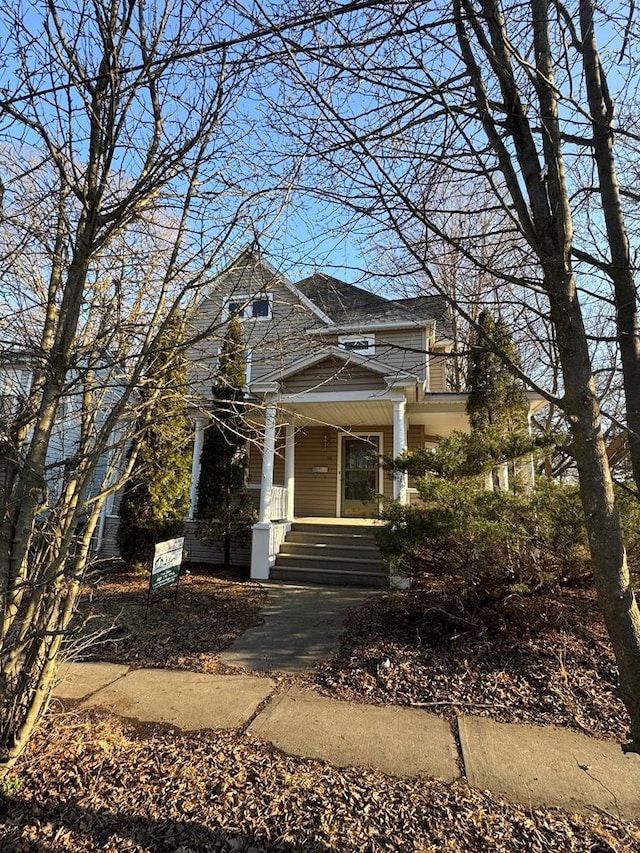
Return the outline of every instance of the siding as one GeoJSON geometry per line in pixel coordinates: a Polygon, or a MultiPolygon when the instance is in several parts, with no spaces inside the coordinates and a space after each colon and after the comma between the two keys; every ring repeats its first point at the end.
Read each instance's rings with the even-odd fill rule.
{"type": "Polygon", "coordinates": [[[255,381],[266,374],[285,367],[308,353],[310,342],[305,333],[307,329],[320,323],[318,317],[301,303],[289,289],[258,263],[230,271],[218,278],[210,292],[200,303],[190,322],[190,334],[204,334],[203,339],[191,347],[189,353],[190,366],[189,379],[191,390],[197,396],[207,398],[211,396],[211,387],[215,379],[218,352],[223,341],[226,327],[225,304],[235,295],[254,295],[265,291],[272,295],[272,317],[268,319],[246,319],[242,322],[247,350],[251,351],[251,380],[255,381]]]}
{"type": "Polygon", "coordinates": [[[424,447],[425,436],[424,433],[424,426],[421,424],[409,425],[408,432],[407,445],[409,450],[415,450],[424,447]]]}
{"type": "Polygon", "coordinates": [[[296,516],[315,516],[334,517],[336,513],[337,467],[337,430],[318,427],[306,427],[296,433],[295,462],[295,499],[294,512],[296,516]],[[313,467],[327,467],[327,473],[312,472],[313,467]],[[328,435],[327,449],[323,445],[323,433],[328,435]]]}
{"type": "Polygon", "coordinates": [[[385,363],[391,366],[417,376],[423,381],[426,377],[426,366],[427,362],[425,329],[421,328],[413,328],[408,330],[376,332],[376,356],[385,363]]]}
{"type": "Polygon", "coordinates": [[[328,392],[333,391],[355,391],[384,390],[387,386],[382,376],[374,373],[359,365],[349,365],[336,358],[331,357],[287,379],[282,386],[284,393],[302,393],[308,391],[328,392]]]}
{"type": "MultiPolygon", "coordinates": [[[[340,434],[338,430],[319,427],[307,427],[296,433],[295,480],[295,516],[335,517],[336,513],[336,505],[338,486],[338,439],[340,434]],[[312,468],[327,467],[327,472],[314,472],[312,468]],[[328,435],[327,448],[323,446],[323,433],[328,435]]],[[[354,434],[383,433],[382,444],[382,452],[386,455],[392,452],[392,427],[371,425],[356,428],[354,434]]],[[[383,483],[383,494],[390,499],[393,494],[393,477],[385,471],[383,483]]]]}
{"type": "MultiPolygon", "coordinates": [[[[427,361],[426,346],[426,334],[424,328],[413,327],[408,329],[400,330],[378,331],[370,334],[375,334],[375,355],[370,357],[372,361],[378,360],[386,365],[401,371],[405,371],[422,379],[426,378],[426,365],[427,361]]],[[[317,344],[339,346],[338,340],[344,333],[333,335],[324,335],[317,339],[317,344]]]]}
{"type": "MultiPolygon", "coordinates": [[[[222,565],[222,547],[215,543],[205,543],[195,535],[196,521],[186,521],[185,548],[187,552],[186,562],[198,562],[213,565],[222,565]]],[[[99,555],[103,557],[119,557],[116,537],[119,520],[118,516],[107,516],[104,533],[103,545],[99,555]]],[[[237,566],[246,567],[250,566],[251,548],[251,534],[245,542],[232,541],[231,554],[232,563],[237,566]]],[[[259,500],[259,490],[253,489],[249,491],[257,508],[259,500]]]]}
{"type": "Polygon", "coordinates": [[[446,391],[446,358],[435,356],[430,359],[430,391],[436,393],[446,391]]]}

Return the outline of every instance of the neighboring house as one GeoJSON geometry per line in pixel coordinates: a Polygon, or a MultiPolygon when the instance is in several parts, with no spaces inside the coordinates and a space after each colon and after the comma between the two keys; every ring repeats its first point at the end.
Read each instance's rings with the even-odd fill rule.
{"type": "MultiPolygon", "coordinates": [[[[342,519],[377,516],[379,495],[407,504],[412,499],[406,475],[384,473],[379,456],[396,456],[404,450],[432,445],[455,429],[467,430],[466,394],[448,392],[446,380],[449,341],[444,301],[436,297],[390,300],[318,272],[294,285],[254,252],[245,251],[215,280],[193,318],[194,331],[203,335],[190,353],[196,429],[193,460],[192,516],[196,506],[199,460],[218,353],[228,317],[235,312],[243,321],[247,352],[248,419],[252,426],[249,447],[249,481],[259,503],[259,522],[254,526],[251,553],[251,577],[266,578],[294,518],[306,517],[342,519]]],[[[206,547],[190,539],[190,559],[207,559],[206,547]]]]}

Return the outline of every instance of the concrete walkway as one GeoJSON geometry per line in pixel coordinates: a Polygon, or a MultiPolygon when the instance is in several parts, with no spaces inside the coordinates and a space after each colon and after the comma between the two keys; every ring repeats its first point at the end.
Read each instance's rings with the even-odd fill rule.
{"type": "Polygon", "coordinates": [[[351,609],[358,607],[376,592],[369,589],[342,587],[304,586],[290,584],[262,583],[268,594],[267,605],[260,611],[265,623],[249,629],[219,656],[222,664],[249,670],[296,673],[312,669],[321,662],[330,658],[338,646],[344,623],[345,614],[351,609]]]}
{"type": "MultiPolygon", "coordinates": [[[[149,723],[165,723],[185,731],[197,729],[237,729],[262,740],[291,755],[325,760],[337,766],[371,766],[391,775],[414,777],[425,776],[450,781],[464,774],[470,784],[528,806],[557,806],[584,813],[604,812],[623,819],[640,820],[640,755],[624,755],[617,744],[595,739],[560,728],[503,724],[482,718],[459,716],[453,729],[447,721],[422,709],[358,704],[331,699],[293,686],[280,693],[275,680],[250,674],[214,675],[173,670],[141,669],[102,663],[62,664],[55,696],[65,704],[73,703],[84,709],[105,709],[121,716],[149,723]]],[[[329,655],[338,638],[346,610],[361,603],[371,591],[266,585],[270,593],[263,625],[251,629],[220,657],[225,664],[253,670],[295,672],[310,668],[329,655]]]]}

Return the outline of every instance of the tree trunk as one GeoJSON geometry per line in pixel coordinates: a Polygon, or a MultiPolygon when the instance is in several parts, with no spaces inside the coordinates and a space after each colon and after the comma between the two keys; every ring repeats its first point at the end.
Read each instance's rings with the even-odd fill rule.
{"type": "MultiPolygon", "coordinates": [[[[620,519],[615,503],[613,484],[601,427],[600,409],[596,396],[585,330],[571,275],[565,274],[565,294],[559,294],[551,300],[552,314],[556,329],[558,350],[566,383],[564,407],[570,426],[572,440],[571,448],[579,473],[579,487],[590,547],[592,569],[600,608],[608,630],[619,670],[619,694],[631,719],[630,740],[623,749],[640,753],[640,613],[630,580],[620,519]]],[[[550,285],[562,279],[564,271],[556,266],[555,271],[551,271],[550,285]]]]}
{"type": "Polygon", "coordinates": [[[592,0],[580,0],[580,19],[586,87],[592,122],[594,158],[599,180],[598,184],[611,259],[608,272],[613,284],[616,313],[617,336],[621,359],[631,466],[636,486],[640,492],[640,334],[633,267],[621,199],[614,154],[613,109],[597,49],[594,28],[594,10],[592,0]]]}

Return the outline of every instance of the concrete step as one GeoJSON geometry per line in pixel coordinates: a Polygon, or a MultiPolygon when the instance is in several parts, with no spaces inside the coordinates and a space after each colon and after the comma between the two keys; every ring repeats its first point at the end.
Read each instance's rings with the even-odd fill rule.
{"type": "Polygon", "coordinates": [[[372,545],[364,544],[339,544],[320,542],[291,542],[288,537],[280,549],[279,554],[316,556],[331,559],[338,559],[351,560],[352,558],[369,560],[375,562],[381,561],[380,551],[372,545]]]}
{"type": "Polygon", "coordinates": [[[280,567],[287,567],[293,565],[304,567],[336,570],[344,573],[355,572],[361,572],[387,574],[387,569],[379,554],[376,559],[347,558],[340,556],[333,558],[321,555],[303,553],[295,554],[286,554],[281,551],[276,558],[275,566],[280,567]]]}
{"type": "Polygon", "coordinates": [[[372,535],[368,534],[341,534],[321,531],[310,531],[292,530],[287,536],[287,542],[304,543],[309,543],[314,544],[320,542],[330,545],[341,546],[353,546],[373,548],[377,548],[376,542],[372,535]]]}
{"type": "Polygon", "coordinates": [[[311,568],[304,566],[287,565],[286,567],[277,565],[270,570],[270,580],[291,582],[303,584],[316,584],[342,586],[356,586],[376,588],[387,588],[389,584],[388,574],[379,572],[349,571],[344,571],[326,568],[311,568]]]}

